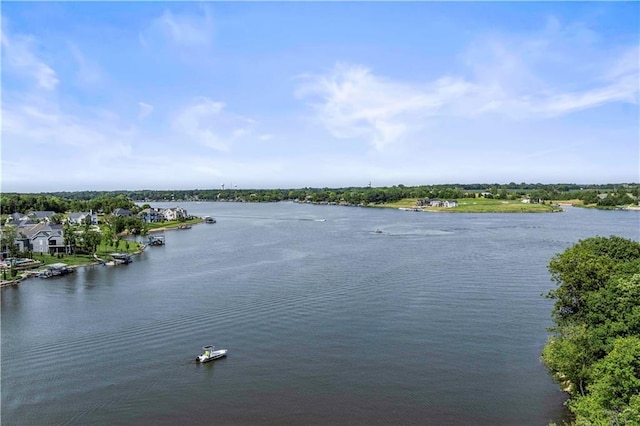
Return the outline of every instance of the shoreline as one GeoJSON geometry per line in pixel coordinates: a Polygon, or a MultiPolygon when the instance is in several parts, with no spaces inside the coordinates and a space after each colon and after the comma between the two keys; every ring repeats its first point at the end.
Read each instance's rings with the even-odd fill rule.
{"type": "MultiPolygon", "coordinates": [[[[41,269],[37,268],[36,269],[28,270],[25,275],[21,276],[18,278],[11,280],[0,280],[0,288],[11,286],[16,286],[20,284],[24,281],[33,278],[39,277],[31,272],[41,272],[41,269]]],[[[75,270],[76,269],[95,266],[106,266],[105,261],[100,259],[88,263],[76,265],[68,265],[68,267],[75,270]]],[[[141,248],[135,251],[130,254],[132,256],[136,256],[141,254],[145,250],[148,245],[143,243],[142,244],[141,248]]]]}
{"type": "MultiPolygon", "coordinates": [[[[41,267],[47,265],[42,265],[39,267],[28,271],[23,275],[11,280],[0,280],[0,288],[11,286],[16,286],[28,279],[38,277],[30,272],[41,271],[41,267]]],[[[105,265],[105,261],[96,257],[97,260],[82,264],[76,265],[68,265],[68,268],[75,269],[94,266],[105,265]]],[[[165,232],[171,230],[180,230],[179,227],[184,224],[177,224],[179,225],[151,229],[146,232],[151,233],[156,233],[165,232]]],[[[141,254],[149,245],[145,243],[141,243],[141,248],[129,254],[132,256],[136,256],[141,254]]],[[[202,221],[198,221],[186,224],[190,225],[197,225],[203,223],[202,221]]],[[[122,233],[123,236],[129,236],[132,234],[126,233],[122,233]]]]}

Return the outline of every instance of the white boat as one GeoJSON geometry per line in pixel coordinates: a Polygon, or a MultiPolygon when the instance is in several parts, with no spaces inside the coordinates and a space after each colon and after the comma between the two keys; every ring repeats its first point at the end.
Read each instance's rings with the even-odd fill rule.
{"type": "Polygon", "coordinates": [[[214,350],[216,346],[208,345],[203,347],[204,353],[196,358],[197,362],[203,363],[215,360],[226,356],[227,352],[227,349],[214,350]]]}

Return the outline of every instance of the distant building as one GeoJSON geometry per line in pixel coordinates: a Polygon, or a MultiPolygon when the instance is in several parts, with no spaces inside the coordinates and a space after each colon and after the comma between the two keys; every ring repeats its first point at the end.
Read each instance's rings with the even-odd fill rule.
{"type": "Polygon", "coordinates": [[[455,200],[443,200],[435,199],[425,198],[416,200],[416,205],[423,207],[443,207],[447,208],[458,207],[459,203],[455,200]]]}
{"type": "Polygon", "coordinates": [[[121,208],[118,208],[113,211],[113,215],[119,217],[128,217],[132,216],[132,212],[130,210],[121,208]]]}
{"type": "Polygon", "coordinates": [[[189,217],[188,216],[187,210],[180,207],[176,207],[174,208],[148,208],[141,211],[138,216],[147,223],[151,223],[167,221],[173,221],[185,218],[189,217]]]}
{"type": "Polygon", "coordinates": [[[187,211],[184,209],[180,207],[175,207],[177,208],[170,208],[164,209],[164,215],[167,220],[171,221],[181,219],[183,219],[187,217],[187,211]]]}
{"type": "Polygon", "coordinates": [[[165,221],[165,217],[163,213],[163,209],[157,208],[146,208],[141,211],[138,215],[142,220],[148,223],[153,223],[165,221]]]}
{"type": "Polygon", "coordinates": [[[543,199],[541,198],[536,197],[534,198],[526,198],[522,199],[521,203],[534,203],[539,204],[543,202],[543,199]]]}
{"type": "Polygon", "coordinates": [[[64,239],[64,233],[62,225],[51,225],[45,222],[17,226],[18,236],[13,242],[17,246],[19,251],[24,252],[29,250],[38,253],[48,253],[53,254],[65,252],[64,239]]]}
{"type": "Polygon", "coordinates": [[[49,222],[51,218],[55,213],[54,211],[34,211],[27,214],[28,217],[35,222],[49,222]]]}
{"type": "Polygon", "coordinates": [[[96,213],[90,212],[74,212],[69,214],[67,220],[69,224],[74,225],[80,225],[86,223],[87,217],[91,221],[90,224],[94,225],[98,225],[98,217],[96,213]]]}

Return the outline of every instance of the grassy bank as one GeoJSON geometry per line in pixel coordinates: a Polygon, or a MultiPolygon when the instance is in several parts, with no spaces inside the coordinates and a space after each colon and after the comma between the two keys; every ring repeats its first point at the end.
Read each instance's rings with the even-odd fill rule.
{"type": "MultiPolygon", "coordinates": [[[[95,263],[97,260],[93,254],[62,254],[58,255],[42,254],[36,254],[34,253],[32,257],[34,260],[42,262],[46,265],[57,263],[64,263],[70,266],[80,266],[95,263]]],[[[124,252],[129,254],[133,254],[142,250],[143,244],[135,241],[127,240],[120,240],[118,244],[108,245],[101,243],[98,247],[96,253],[97,257],[103,260],[113,260],[111,253],[120,253],[124,252]]]]}
{"type": "Polygon", "coordinates": [[[167,221],[155,223],[151,223],[147,224],[148,231],[153,231],[157,230],[170,229],[177,228],[182,225],[192,225],[204,222],[202,218],[197,217],[183,221],[167,221]]]}
{"type": "MultiPolygon", "coordinates": [[[[457,200],[459,204],[458,207],[447,208],[443,207],[424,207],[423,210],[428,211],[454,213],[544,213],[548,212],[561,211],[561,208],[548,204],[523,203],[521,200],[507,200],[476,198],[463,198],[457,200]]],[[[401,208],[416,208],[415,203],[416,199],[404,199],[396,202],[380,205],[380,207],[401,208]]]]}

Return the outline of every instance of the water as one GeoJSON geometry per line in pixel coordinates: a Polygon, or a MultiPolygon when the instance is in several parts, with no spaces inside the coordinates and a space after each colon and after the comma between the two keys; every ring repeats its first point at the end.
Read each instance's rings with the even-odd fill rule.
{"type": "Polygon", "coordinates": [[[551,301],[540,296],[553,286],[546,268],[551,257],[581,239],[596,235],[640,239],[640,213],[570,208],[559,214],[445,214],[294,204],[181,203],[191,214],[215,216],[218,223],[166,232],[166,247],[150,247],[128,266],[83,268],[73,275],[49,280],[34,279],[2,290],[2,390],[2,424],[335,424],[544,425],[565,417],[564,398],[539,360],[550,322],[551,301]],[[227,358],[201,366],[193,361],[203,345],[212,343],[230,350],[227,358]]]}

